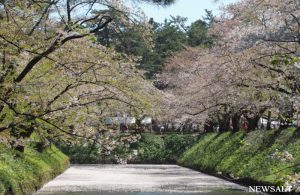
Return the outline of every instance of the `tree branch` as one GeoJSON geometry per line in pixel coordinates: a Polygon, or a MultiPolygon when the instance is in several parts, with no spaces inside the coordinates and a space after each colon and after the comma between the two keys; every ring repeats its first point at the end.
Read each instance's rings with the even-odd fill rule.
{"type": "Polygon", "coordinates": [[[48,49],[34,57],[25,67],[19,75],[15,80],[16,83],[21,82],[25,77],[32,69],[37,63],[47,56],[55,51],[67,42],[71,40],[82,38],[94,33],[95,33],[103,28],[107,25],[112,21],[112,18],[109,17],[104,23],[99,23],[97,27],[89,32],[90,33],[82,34],[75,34],[68,36],[63,39],[62,40],[63,35],[61,34],[58,35],[54,42],[50,45],[48,49]]]}
{"type": "Polygon", "coordinates": [[[186,112],[184,113],[192,116],[196,116],[203,113],[204,112],[213,108],[221,106],[226,106],[229,104],[221,103],[217,103],[215,104],[207,107],[203,104],[202,103],[203,109],[197,112],[193,113],[189,112],[186,112]]]}
{"type": "Polygon", "coordinates": [[[54,2],[50,2],[46,7],[43,12],[41,16],[34,26],[33,27],[28,34],[30,36],[32,35],[35,30],[40,24],[43,19],[48,12],[50,8],[54,3],[55,5],[57,1],[52,1],[54,2]]]}
{"type": "Polygon", "coordinates": [[[70,0],[66,0],[67,14],[67,23],[70,24],[71,22],[71,9],[70,0]]]}

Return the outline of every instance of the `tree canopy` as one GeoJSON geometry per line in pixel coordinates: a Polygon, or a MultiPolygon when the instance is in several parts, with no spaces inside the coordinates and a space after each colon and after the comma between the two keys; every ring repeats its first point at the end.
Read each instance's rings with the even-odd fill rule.
{"type": "MultiPolygon", "coordinates": [[[[219,125],[221,130],[227,130],[231,128],[238,130],[240,126],[241,116],[245,117],[248,121],[250,129],[255,129],[259,118],[269,112],[268,119],[272,116],[280,120],[282,124],[290,124],[299,108],[299,50],[299,35],[297,30],[299,27],[298,4],[295,2],[243,0],[225,7],[222,15],[214,20],[209,29],[209,33],[216,37],[215,43],[209,48],[191,48],[170,58],[162,71],[161,80],[168,86],[167,91],[179,98],[173,98],[174,102],[168,102],[172,106],[177,105],[174,112],[167,112],[174,114],[170,117],[194,118],[198,121],[202,121],[203,125],[219,125]]],[[[197,32],[196,35],[201,36],[201,32],[197,32]]],[[[194,25],[199,24],[197,21],[194,25]]]]}
{"type": "MultiPolygon", "coordinates": [[[[151,114],[156,100],[155,94],[159,93],[150,83],[142,78],[142,73],[135,68],[135,63],[131,58],[126,58],[117,52],[98,43],[96,35],[103,31],[114,22],[117,27],[122,28],[120,21],[129,21],[134,19],[142,22],[137,13],[133,14],[131,10],[120,2],[96,0],[89,1],[79,0],[50,0],[44,1],[22,0],[0,1],[0,56],[1,60],[0,85],[0,131],[7,136],[1,136],[1,141],[14,147],[21,145],[34,133],[45,144],[50,143],[55,138],[65,136],[86,138],[101,142],[97,137],[97,132],[101,129],[103,116],[111,116],[114,112],[121,111],[137,115],[147,113],[151,114]]],[[[165,5],[172,2],[162,1],[150,1],[152,2],[165,5]]],[[[133,23],[127,22],[122,25],[128,29],[133,23]]]]}

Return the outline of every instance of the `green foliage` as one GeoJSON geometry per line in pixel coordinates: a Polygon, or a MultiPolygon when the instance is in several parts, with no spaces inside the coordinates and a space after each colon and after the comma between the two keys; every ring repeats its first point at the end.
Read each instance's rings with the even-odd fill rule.
{"type": "Polygon", "coordinates": [[[210,133],[200,138],[199,142],[186,152],[179,161],[179,163],[185,166],[207,171],[218,172],[236,179],[250,179],[252,180],[280,185],[284,184],[287,176],[292,175],[300,171],[300,167],[295,165],[299,164],[300,160],[300,138],[299,131],[294,128],[288,128],[290,129],[266,131],[253,131],[246,135],[242,133],[233,133],[228,132],[221,134],[210,133]],[[287,158],[280,158],[287,154],[287,158]]]}
{"type": "Polygon", "coordinates": [[[208,36],[208,25],[205,21],[199,20],[198,20],[191,24],[191,25],[187,33],[188,37],[188,44],[193,47],[203,45],[210,45],[213,43],[213,39],[212,38],[208,36]]]}
{"type": "MultiPolygon", "coordinates": [[[[114,9],[109,9],[104,11],[102,10],[97,12],[93,11],[97,14],[105,12],[109,16],[115,19],[109,24],[111,25],[106,26],[104,30],[96,33],[97,41],[103,45],[113,48],[118,52],[123,53],[127,55],[139,56],[143,56],[145,52],[149,52],[151,48],[151,40],[152,33],[151,26],[142,19],[137,15],[139,19],[134,22],[125,14],[114,9]]],[[[92,21],[90,25],[93,26],[100,21],[92,21]]]]}
{"type": "Polygon", "coordinates": [[[72,163],[81,164],[90,164],[103,163],[101,159],[103,158],[102,155],[100,155],[98,151],[99,151],[95,144],[91,143],[81,144],[83,143],[78,143],[71,146],[66,145],[61,143],[61,144],[58,145],[58,143],[56,144],[62,152],[69,156],[70,160],[72,163]]]}
{"type": "MultiPolygon", "coordinates": [[[[179,157],[189,148],[190,148],[197,138],[191,135],[177,135],[179,134],[162,135],[164,136],[147,133],[141,134],[141,138],[137,142],[129,144],[119,144],[109,153],[101,151],[97,146],[91,143],[79,143],[73,146],[61,144],[57,146],[65,153],[70,156],[71,163],[121,163],[120,158],[130,163],[176,163],[179,157]]],[[[120,139],[124,138],[128,135],[120,135],[120,139]]]]}
{"type": "Polygon", "coordinates": [[[273,65],[277,65],[281,64],[288,65],[289,64],[289,60],[286,58],[278,57],[274,57],[272,58],[270,63],[273,65]]]}
{"type": "Polygon", "coordinates": [[[143,1],[151,3],[154,3],[160,5],[166,5],[164,6],[172,4],[177,0],[143,0],[143,1]]]}
{"type": "Polygon", "coordinates": [[[194,144],[197,138],[192,135],[186,135],[173,134],[166,136],[164,139],[164,155],[165,161],[172,163],[176,163],[179,157],[188,149],[194,144]]]}
{"type": "Polygon", "coordinates": [[[183,135],[175,134],[159,135],[148,133],[144,133],[146,134],[142,134],[141,138],[137,143],[131,144],[130,149],[132,151],[136,150],[138,155],[128,161],[130,163],[153,163],[157,164],[176,163],[180,156],[189,148],[194,144],[197,138],[192,135],[183,135]]]}
{"type": "Polygon", "coordinates": [[[154,47],[152,51],[144,54],[141,63],[141,68],[147,71],[147,75],[149,78],[153,77],[155,73],[157,73],[161,71],[167,57],[169,57],[172,53],[180,51],[184,48],[184,44],[186,43],[186,34],[176,25],[165,20],[165,24],[160,25],[160,27],[156,29],[155,30],[153,37],[154,47]]]}
{"type": "Polygon", "coordinates": [[[25,152],[21,153],[8,148],[0,144],[0,194],[30,194],[35,191],[48,181],[65,170],[69,165],[69,161],[67,156],[62,153],[53,145],[41,153],[38,152],[32,148],[26,146],[25,152]]]}
{"type": "Polygon", "coordinates": [[[147,134],[142,134],[142,137],[140,141],[136,144],[132,145],[131,149],[137,149],[139,154],[137,159],[135,161],[139,162],[152,163],[160,163],[164,161],[164,157],[163,154],[165,146],[164,145],[164,141],[161,137],[154,134],[145,133],[147,134]]]}
{"type": "Polygon", "coordinates": [[[146,76],[149,78],[153,78],[155,74],[161,72],[166,59],[176,52],[182,51],[185,46],[210,46],[213,42],[213,37],[208,35],[208,29],[210,26],[213,19],[211,12],[207,11],[207,17],[202,20],[198,20],[189,26],[186,26],[187,18],[179,16],[171,16],[171,20],[165,20],[165,22],[160,24],[151,19],[148,23],[143,22],[133,23],[121,14],[111,9],[105,11],[114,18],[113,22],[102,31],[97,33],[97,40],[103,45],[114,48],[118,52],[139,57],[141,57],[140,68],[146,70],[146,76]]]}
{"type": "Polygon", "coordinates": [[[154,47],[152,51],[144,52],[144,55],[142,56],[141,67],[142,68],[147,71],[147,75],[150,79],[158,72],[162,71],[164,63],[165,63],[168,57],[175,53],[183,50],[187,46],[195,47],[198,46],[203,46],[207,47],[213,44],[214,38],[213,36],[208,35],[208,30],[210,24],[202,20],[198,20],[194,22],[189,26],[186,26],[185,24],[187,20],[183,17],[178,16],[171,19],[172,20],[167,20],[162,24],[155,23],[152,18],[149,23],[151,23],[154,29],[153,37],[154,47]]]}

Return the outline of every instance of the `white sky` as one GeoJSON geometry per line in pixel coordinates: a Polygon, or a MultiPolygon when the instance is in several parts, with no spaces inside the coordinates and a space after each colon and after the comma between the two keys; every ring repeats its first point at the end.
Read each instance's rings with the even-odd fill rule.
{"type": "Polygon", "coordinates": [[[169,18],[170,15],[175,16],[181,16],[186,17],[189,19],[188,23],[195,21],[199,19],[202,19],[202,16],[205,16],[205,9],[212,10],[214,15],[218,15],[218,10],[219,6],[223,4],[227,4],[232,2],[236,2],[239,0],[222,0],[218,3],[214,3],[214,1],[212,0],[177,0],[173,5],[166,7],[160,7],[155,5],[151,5],[144,3],[142,3],[141,8],[149,18],[153,17],[156,22],[163,22],[165,18],[169,18]]]}

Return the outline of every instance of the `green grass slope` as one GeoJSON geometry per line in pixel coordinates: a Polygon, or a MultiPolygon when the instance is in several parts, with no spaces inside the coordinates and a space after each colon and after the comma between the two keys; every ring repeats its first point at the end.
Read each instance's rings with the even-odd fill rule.
{"type": "Polygon", "coordinates": [[[260,183],[266,183],[278,185],[282,185],[288,180],[289,176],[294,176],[295,174],[300,172],[300,133],[295,127],[282,130],[258,131],[254,131],[247,134],[226,132],[221,134],[211,133],[203,135],[195,145],[184,153],[182,157],[179,160],[179,164],[199,170],[217,174],[221,174],[228,177],[242,181],[252,181],[260,183]]]}
{"type": "Polygon", "coordinates": [[[8,148],[0,144],[0,195],[7,194],[31,194],[38,189],[45,183],[64,171],[69,165],[69,158],[59,151],[54,145],[40,153],[30,147],[26,147],[25,152],[21,153],[8,148]]]}

